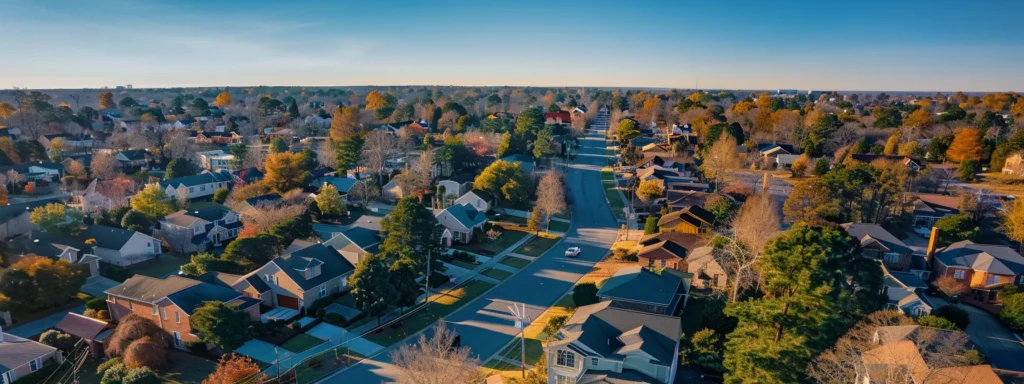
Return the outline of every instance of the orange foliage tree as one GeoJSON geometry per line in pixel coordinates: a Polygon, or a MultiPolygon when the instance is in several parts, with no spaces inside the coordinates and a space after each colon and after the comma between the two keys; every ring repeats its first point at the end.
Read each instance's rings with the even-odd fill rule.
{"type": "Polygon", "coordinates": [[[233,354],[222,356],[215,371],[202,382],[204,384],[235,384],[243,381],[262,382],[266,379],[265,375],[261,374],[261,369],[250,357],[233,354]]]}
{"type": "Polygon", "coordinates": [[[982,139],[982,135],[980,130],[976,128],[964,128],[955,136],[953,141],[946,153],[948,159],[958,163],[968,159],[980,160],[983,154],[982,139]]]}

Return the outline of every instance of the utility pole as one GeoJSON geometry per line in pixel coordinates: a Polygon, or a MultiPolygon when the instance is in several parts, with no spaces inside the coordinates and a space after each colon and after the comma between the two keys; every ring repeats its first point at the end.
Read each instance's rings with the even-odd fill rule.
{"type": "Polygon", "coordinates": [[[507,307],[512,315],[515,319],[515,327],[520,330],[521,344],[521,366],[522,378],[525,379],[526,364],[525,363],[525,329],[530,320],[528,314],[527,316],[524,304],[513,303],[511,307],[507,307]]]}

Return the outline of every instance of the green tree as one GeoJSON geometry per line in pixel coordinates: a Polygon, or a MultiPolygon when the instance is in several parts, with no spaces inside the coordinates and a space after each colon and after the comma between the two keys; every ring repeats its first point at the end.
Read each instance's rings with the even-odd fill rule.
{"type": "Polygon", "coordinates": [[[409,259],[401,259],[390,266],[389,272],[390,278],[390,282],[394,296],[389,302],[390,304],[405,308],[416,304],[417,299],[422,292],[423,285],[417,281],[418,274],[415,263],[409,259]]]}
{"type": "Polygon", "coordinates": [[[123,215],[120,223],[120,227],[129,230],[144,232],[148,232],[148,227],[151,225],[151,221],[142,212],[134,210],[130,210],[123,215]]]}
{"type": "Polygon", "coordinates": [[[724,371],[722,364],[722,358],[721,337],[712,329],[705,328],[694,333],[690,340],[680,340],[684,347],[680,349],[680,354],[684,361],[689,365],[695,366],[705,371],[718,372],[724,371]]]}
{"type": "Polygon", "coordinates": [[[180,158],[171,160],[167,165],[165,179],[169,179],[194,175],[199,172],[199,167],[197,166],[191,161],[187,159],[182,159],[180,158]]]}
{"type": "Polygon", "coordinates": [[[51,203],[44,206],[38,207],[33,210],[30,215],[30,222],[40,227],[43,231],[65,235],[70,235],[79,231],[83,223],[84,215],[80,212],[63,204],[51,203]]]}
{"type": "Polygon", "coordinates": [[[282,138],[276,136],[271,142],[269,148],[269,153],[280,153],[288,151],[288,146],[282,138]]]}
{"type": "Polygon", "coordinates": [[[624,119],[619,121],[616,132],[620,144],[628,142],[628,141],[640,136],[640,133],[638,129],[638,124],[635,120],[629,119],[624,119]]]}
{"type": "Polygon", "coordinates": [[[1014,294],[1002,296],[1003,305],[999,316],[1001,321],[1009,328],[1017,332],[1024,331],[1024,293],[1016,293],[1014,294]]]}
{"type": "Polygon", "coordinates": [[[228,244],[221,256],[223,260],[241,264],[253,267],[257,267],[266,263],[276,256],[276,250],[279,246],[278,240],[273,236],[265,233],[250,237],[238,238],[228,244]]]}
{"type": "Polygon", "coordinates": [[[815,161],[814,166],[813,172],[816,176],[820,177],[824,175],[828,172],[830,168],[830,162],[826,159],[819,159],[815,161]]]}
{"type": "Polygon", "coordinates": [[[647,218],[645,222],[644,231],[644,235],[655,234],[659,232],[658,225],[657,227],[658,218],[652,215],[647,218]]]}
{"type": "Polygon", "coordinates": [[[212,197],[212,201],[218,204],[222,204],[226,201],[228,196],[231,190],[224,186],[224,188],[220,188],[215,191],[212,197]]]}
{"type": "Polygon", "coordinates": [[[242,143],[230,145],[228,151],[232,158],[230,161],[230,166],[235,169],[240,169],[242,168],[248,153],[248,146],[242,143]]]}
{"type": "Polygon", "coordinates": [[[163,217],[172,212],[172,205],[170,199],[164,190],[160,188],[158,184],[149,184],[141,191],[131,198],[130,203],[132,209],[142,213],[151,220],[163,217]]]}
{"type": "Polygon", "coordinates": [[[552,149],[552,145],[554,138],[553,130],[546,128],[539,131],[534,142],[533,154],[535,158],[542,158],[553,153],[552,149]]]}
{"type": "Polygon", "coordinates": [[[977,240],[980,230],[977,224],[972,220],[971,216],[965,213],[943,217],[936,221],[934,226],[939,229],[939,237],[938,241],[940,246],[945,246],[957,241],[966,240],[977,240]]]}
{"type": "Polygon", "coordinates": [[[288,114],[291,119],[296,119],[300,117],[301,116],[296,102],[295,100],[292,100],[288,108],[288,114]]]}
{"type": "Polygon", "coordinates": [[[598,288],[594,283],[586,282],[588,283],[581,283],[574,286],[572,295],[574,304],[578,307],[597,303],[599,301],[597,296],[598,288]]]}
{"type": "Polygon", "coordinates": [[[381,235],[384,240],[378,247],[381,254],[385,256],[389,266],[403,259],[409,259],[417,274],[425,274],[428,258],[431,262],[431,271],[436,272],[444,271],[444,267],[440,260],[442,248],[438,240],[441,235],[441,229],[431,211],[412,197],[407,197],[400,200],[393,211],[381,221],[381,235]]]}
{"type": "Polygon", "coordinates": [[[358,263],[348,280],[352,288],[352,294],[356,305],[366,316],[378,318],[378,326],[380,323],[380,316],[386,313],[391,299],[395,297],[394,290],[390,276],[390,268],[384,254],[370,254],[358,263]]]}
{"type": "Polygon", "coordinates": [[[200,340],[218,347],[227,352],[232,352],[251,338],[249,331],[250,319],[248,314],[234,309],[219,301],[207,301],[194,311],[189,320],[192,328],[199,336],[200,340]]]}
{"type": "Polygon", "coordinates": [[[344,216],[347,212],[346,206],[337,189],[333,184],[328,183],[324,183],[316,197],[316,204],[322,214],[329,217],[333,217],[344,216]]]}
{"type": "Polygon", "coordinates": [[[965,330],[971,322],[969,313],[965,310],[955,305],[945,305],[933,310],[930,314],[936,316],[946,319],[955,324],[959,330],[965,330]]]}
{"type": "Polygon", "coordinates": [[[358,163],[363,144],[363,139],[358,136],[354,136],[345,139],[337,143],[335,170],[343,174],[349,170],[353,170],[358,163]]]}
{"type": "Polygon", "coordinates": [[[976,178],[976,174],[980,171],[980,165],[978,160],[974,159],[965,159],[961,161],[957,170],[957,178],[963,181],[969,182],[973,182],[976,178]]]}
{"type": "Polygon", "coordinates": [[[474,181],[474,188],[489,192],[501,198],[514,204],[518,204],[528,199],[532,186],[532,182],[525,173],[518,163],[497,160],[486,168],[478,175],[474,181]]]}
{"type": "Polygon", "coordinates": [[[951,321],[945,318],[937,316],[931,315],[924,315],[917,319],[918,324],[922,326],[935,328],[949,330],[958,330],[958,327],[951,321]]]}

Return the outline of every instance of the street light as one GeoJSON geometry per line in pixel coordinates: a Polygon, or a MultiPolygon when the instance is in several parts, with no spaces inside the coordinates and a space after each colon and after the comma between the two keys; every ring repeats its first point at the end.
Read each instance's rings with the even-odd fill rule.
{"type": "Polygon", "coordinates": [[[515,319],[515,327],[520,330],[521,344],[521,364],[522,378],[525,379],[525,328],[528,324],[530,320],[528,315],[526,313],[525,304],[521,304],[513,303],[511,307],[507,306],[510,312],[515,319]]]}

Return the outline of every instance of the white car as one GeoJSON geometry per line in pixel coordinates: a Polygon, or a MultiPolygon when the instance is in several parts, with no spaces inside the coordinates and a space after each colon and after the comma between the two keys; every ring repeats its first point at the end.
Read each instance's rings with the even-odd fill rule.
{"type": "Polygon", "coordinates": [[[579,247],[571,247],[567,249],[565,253],[565,257],[569,257],[571,258],[576,257],[580,254],[581,250],[579,247]]]}

